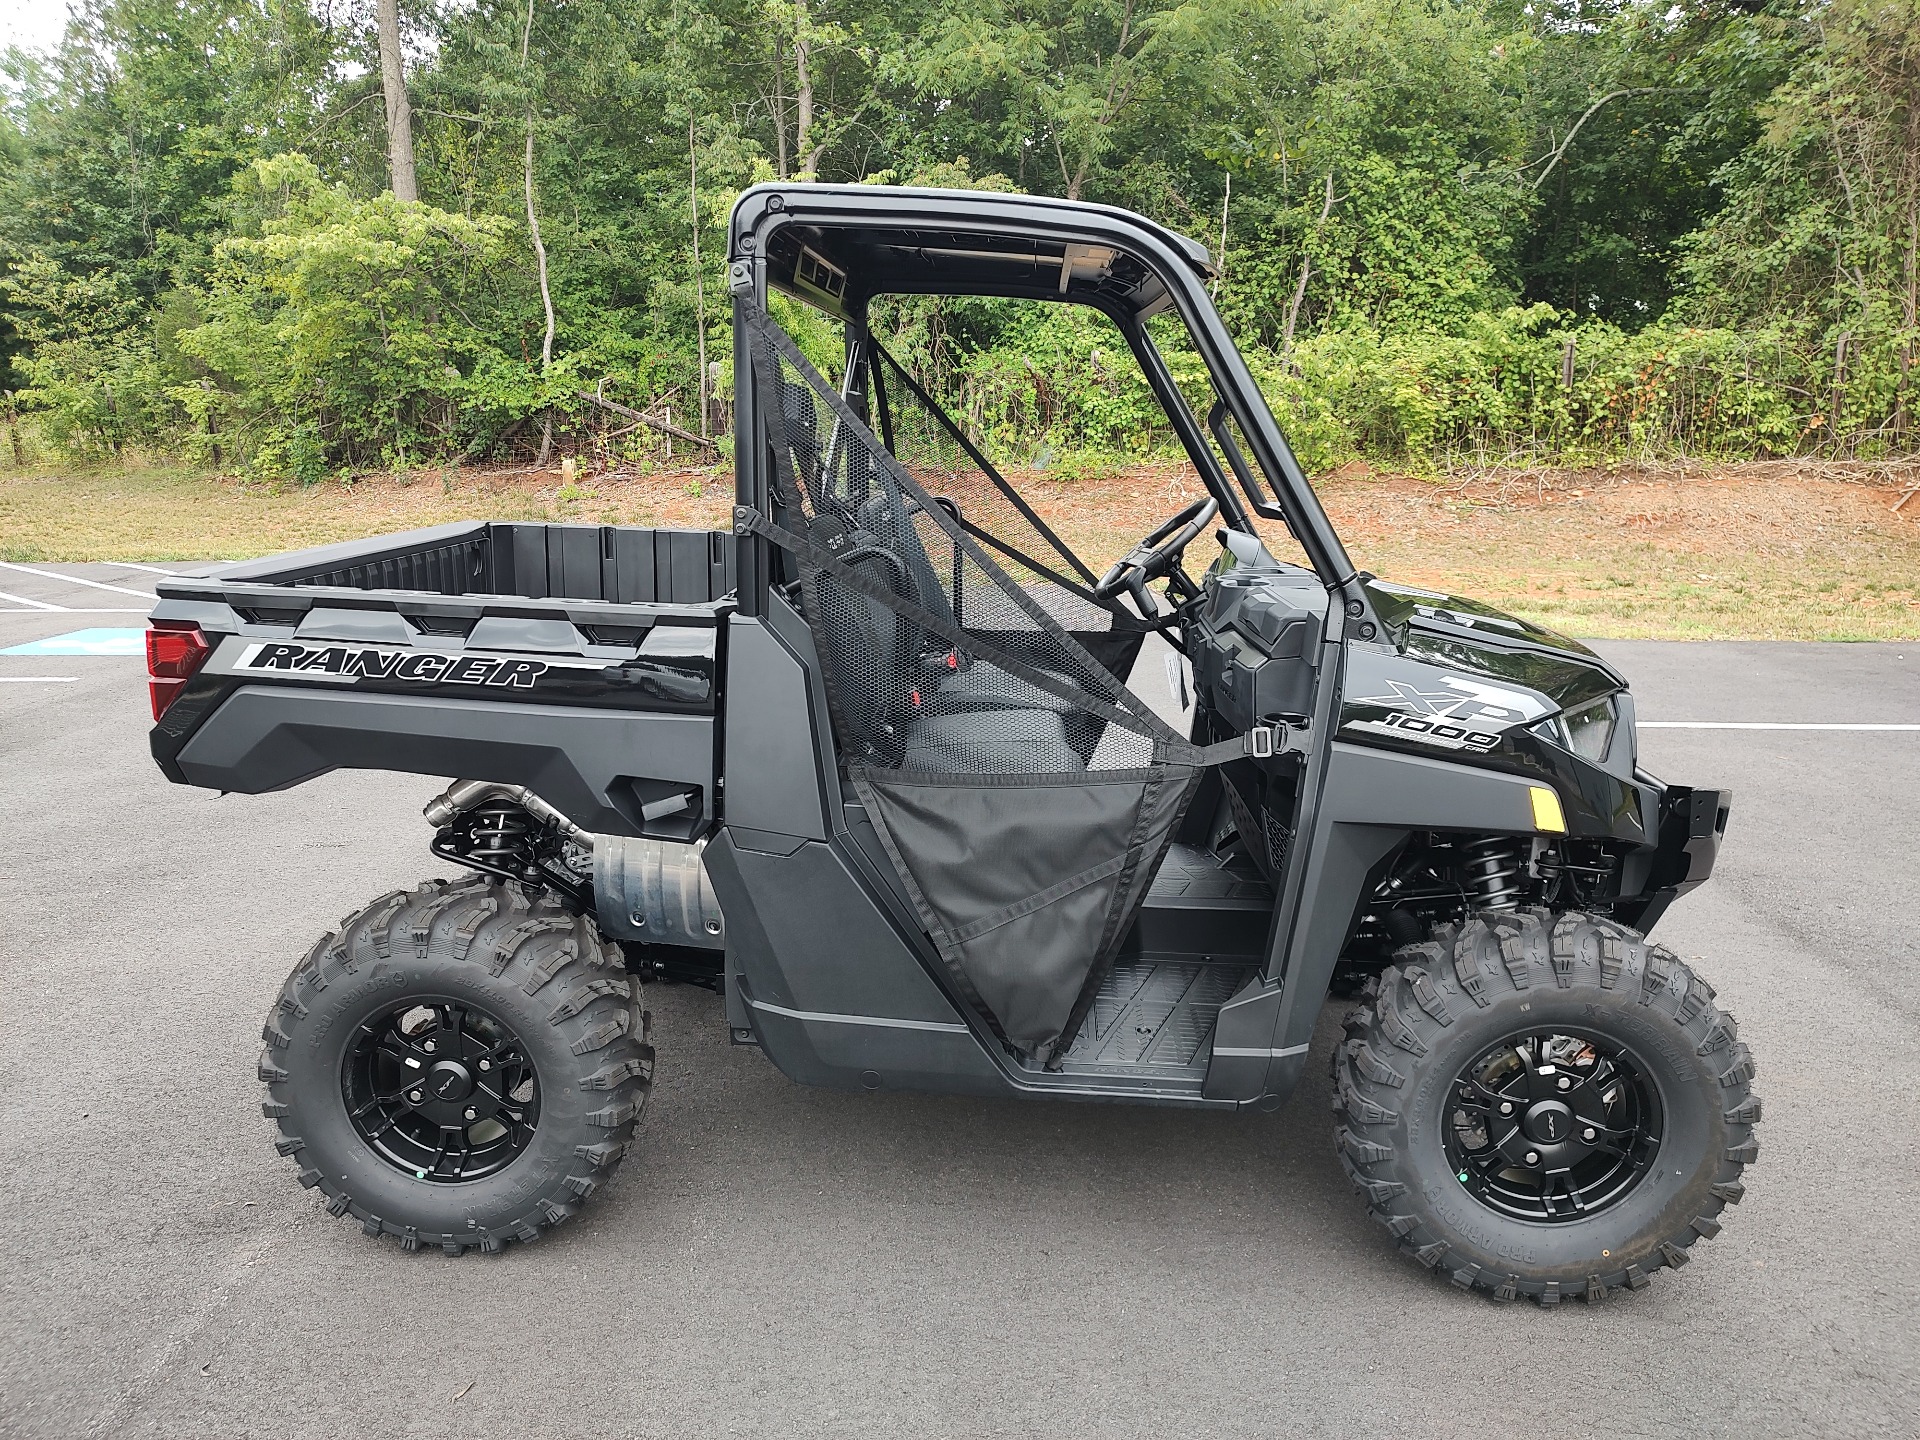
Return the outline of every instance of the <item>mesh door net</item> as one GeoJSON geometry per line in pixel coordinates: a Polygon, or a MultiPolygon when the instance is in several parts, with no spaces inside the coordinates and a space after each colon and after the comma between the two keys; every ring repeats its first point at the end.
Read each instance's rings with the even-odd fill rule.
{"type": "Polygon", "coordinates": [[[737,524],[767,535],[796,557],[802,604],[821,656],[841,759],[942,958],[962,991],[1019,1051],[1044,1058],[1063,1052],[1129,925],[1191,794],[1203,760],[1116,677],[1137,655],[1144,627],[1131,615],[1093,599],[1086,570],[895,367],[878,378],[875,411],[889,451],[764,312],[750,316],[758,410],[765,417],[776,485],[771,517],[742,508],[737,524]]]}

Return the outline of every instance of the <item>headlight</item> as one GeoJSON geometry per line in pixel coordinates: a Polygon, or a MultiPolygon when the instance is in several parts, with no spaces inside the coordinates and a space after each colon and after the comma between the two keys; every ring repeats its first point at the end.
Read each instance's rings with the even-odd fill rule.
{"type": "Polygon", "coordinates": [[[1619,717],[1618,705],[1613,697],[1608,697],[1570,712],[1561,718],[1567,747],[1579,756],[1597,764],[1607,756],[1619,717]]]}

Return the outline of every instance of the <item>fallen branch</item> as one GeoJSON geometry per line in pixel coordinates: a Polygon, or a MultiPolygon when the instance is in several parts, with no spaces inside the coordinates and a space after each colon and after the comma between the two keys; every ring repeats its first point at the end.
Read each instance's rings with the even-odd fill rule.
{"type": "Polygon", "coordinates": [[[576,392],[580,398],[638,423],[643,424],[691,444],[719,454],[719,447],[713,440],[696,434],[659,417],[648,414],[585,390],[576,392]]]}
{"type": "Polygon", "coordinates": [[[1575,123],[1557,147],[1547,155],[1520,167],[1516,175],[1544,161],[1545,167],[1532,183],[1532,188],[1538,190],[1565,154],[1575,138],[1588,120],[1609,102],[1626,96],[1659,93],[1668,87],[1635,87],[1617,89],[1595,100],[1575,123]]]}

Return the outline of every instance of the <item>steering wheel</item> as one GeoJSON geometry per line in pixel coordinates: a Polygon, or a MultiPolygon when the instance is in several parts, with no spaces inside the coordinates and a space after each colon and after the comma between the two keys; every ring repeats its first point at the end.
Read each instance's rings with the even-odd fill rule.
{"type": "Polygon", "coordinates": [[[1210,496],[1190,504],[1147,536],[1127,555],[1109,569],[1093,587],[1092,593],[1098,600],[1111,600],[1123,591],[1133,596],[1144,618],[1153,619],[1160,613],[1146,588],[1147,582],[1169,574],[1177,565],[1184,548],[1210,525],[1219,512],[1219,502],[1210,496]]]}

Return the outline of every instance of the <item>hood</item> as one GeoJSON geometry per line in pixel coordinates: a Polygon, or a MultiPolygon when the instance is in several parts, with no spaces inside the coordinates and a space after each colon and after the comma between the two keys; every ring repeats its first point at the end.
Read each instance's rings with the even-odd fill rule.
{"type": "Polygon", "coordinates": [[[1363,576],[1363,584],[1397,649],[1403,654],[1446,667],[1527,686],[1567,709],[1627,688],[1625,679],[1590,648],[1567,636],[1470,599],[1363,576]]]}

